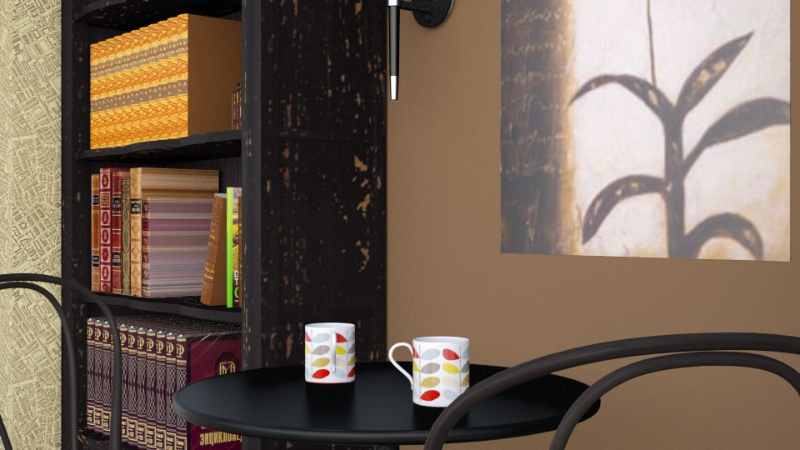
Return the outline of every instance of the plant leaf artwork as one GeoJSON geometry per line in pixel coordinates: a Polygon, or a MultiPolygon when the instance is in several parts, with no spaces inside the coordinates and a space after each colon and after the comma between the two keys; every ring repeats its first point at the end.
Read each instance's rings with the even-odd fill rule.
{"type": "Polygon", "coordinates": [[[501,138],[501,247],[503,252],[577,255],[790,261],[790,125],[790,0],[730,0],[721,8],[713,2],[671,0],[505,0],[502,5],[501,138]],[[535,9],[552,21],[533,19],[527,13],[535,9]],[[550,36],[533,46],[529,41],[532,36],[550,36]]]}

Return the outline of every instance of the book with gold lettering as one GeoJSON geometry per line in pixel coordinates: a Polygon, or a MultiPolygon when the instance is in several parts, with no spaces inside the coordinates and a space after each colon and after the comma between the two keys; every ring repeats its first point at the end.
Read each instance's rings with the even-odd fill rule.
{"type": "Polygon", "coordinates": [[[112,191],[111,195],[112,203],[111,230],[111,240],[112,262],[111,266],[112,278],[112,294],[123,294],[122,254],[122,245],[123,199],[122,186],[123,180],[129,180],[131,172],[127,169],[116,169],[112,171],[112,191]]]}
{"type": "Polygon", "coordinates": [[[93,174],[91,177],[92,195],[91,202],[91,291],[100,292],[100,200],[100,174],[93,174]]]}

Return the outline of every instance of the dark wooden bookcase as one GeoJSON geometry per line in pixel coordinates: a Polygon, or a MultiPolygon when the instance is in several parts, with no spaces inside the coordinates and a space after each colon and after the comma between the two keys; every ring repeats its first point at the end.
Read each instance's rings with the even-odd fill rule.
{"type": "MultiPolygon", "coordinates": [[[[65,0],[62,5],[62,276],[90,285],[90,176],[102,167],[169,167],[218,169],[222,186],[243,186],[244,192],[243,308],[239,311],[202,306],[197,298],[171,299],[146,299],[109,295],[102,296],[118,315],[157,312],[242,324],[244,368],[302,363],[303,324],[316,321],[346,321],[358,324],[358,360],[384,360],[386,349],[386,4],[364,0],[321,1],[317,0],[65,0]],[[89,149],[89,44],[186,12],[243,21],[243,131],[225,131],[96,151],[89,149]]],[[[99,312],[66,291],[62,300],[72,321],[72,334],[79,344],[81,369],[85,369],[85,319],[99,312]]],[[[85,449],[108,448],[101,438],[82,431],[81,438],[85,449]]],[[[69,398],[65,388],[62,403],[62,437],[68,437],[69,398]]],[[[284,448],[285,444],[246,439],[244,449],[284,448]]],[[[79,402],[85,412],[85,370],[81,370],[79,402]]],[[[69,377],[65,366],[62,379],[69,377]]]]}

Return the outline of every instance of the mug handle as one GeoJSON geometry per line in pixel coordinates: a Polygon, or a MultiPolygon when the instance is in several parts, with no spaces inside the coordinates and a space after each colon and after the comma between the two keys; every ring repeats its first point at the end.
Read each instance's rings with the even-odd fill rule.
{"type": "Polygon", "coordinates": [[[390,362],[408,379],[411,385],[413,391],[413,379],[411,375],[401,367],[393,357],[393,353],[396,349],[400,347],[404,347],[408,348],[412,355],[414,354],[413,347],[409,344],[404,342],[400,342],[392,346],[389,351],[388,354],[390,362]]]}

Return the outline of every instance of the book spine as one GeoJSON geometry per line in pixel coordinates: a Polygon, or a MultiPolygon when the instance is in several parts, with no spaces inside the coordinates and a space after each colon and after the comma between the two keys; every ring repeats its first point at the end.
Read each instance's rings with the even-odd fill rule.
{"type": "Polygon", "coordinates": [[[135,389],[137,369],[135,357],[136,353],[136,344],[138,331],[137,327],[131,325],[127,327],[126,334],[127,332],[126,350],[123,356],[127,361],[127,373],[126,382],[123,392],[123,402],[122,407],[123,411],[123,415],[126,419],[125,442],[134,446],[136,431],[136,421],[133,415],[133,410],[136,401],[135,394],[135,389]]]}
{"type": "Polygon", "coordinates": [[[236,286],[235,295],[235,302],[234,306],[241,309],[242,289],[243,284],[242,273],[242,260],[243,254],[242,237],[243,233],[242,210],[242,196],[239,196],[237,203],[237,221],[236,240],[238,249],[237,254],[237,258],[235,282],[236,286]]]}
{"type": "Polygon", "coordinates": [[[172,407],[166,403],[169,399],[165,395],[166,369],[166,355],[165,351],[166,343],[166,333],[163,331],[157,331],[156,336],[155,348],[156,362],[156,370],[154,391],[156,396],[155,399],[155,420],[156,424],[155,437],[155,449],[164,449],[166,444],[166,409],[172,407]]]}
{"type": "Polygon", "coordinates": [[[210,306],[218,306],[224,304],[221,298],[214,298],[214,292],[215,276],[219,276],[222,272],[221,268],[216,267],[217,255],[220,250],[224,250],[225,246],[220,246],[220,233],[224,228],[222,225],[225,218],[225,198],[220,196],[215,196],[213,206],[212,218],[205,265],[204,269],[203,284],[201,294],[201,303],[210,306]]]}
{"type": "Polygon", "coordinates": [[[92,174],[91,179],[92,195],[91,206],[91,290],[99,293],[101,289],[100,278],[101,280],[100,269],[100,174],[92,174]]]}
{"type": "Polygon", "coordinates": [[[141,242],[141,251],[142,267],[141,271],[142,285],[142,297],[150,297],[149,289],[150,267],[149,261],[150,257],[150,216],[149,218],[150,204],[149,199],[145,198],[142,202],[141,215],[141,230],[142,235],[141,242]]]}
{"type": "Polygon", "coordinates": [[[236,239],[238,227],[238,199],[241,195],[241,188],[229,188],[227,190],[227,211],[226,215],[227,235],[226,241],[227,261],[226,269],[227,283],[227,307],[232,308],[238,305],[239,301],[239,274],[236,268],[236,263],[238,259],[239,245],[236,239]]]}
{"type": "Polygon", "coordinates": [[[129,171],[118,170],[112,170],[112,189],[111,200],[112,204],[111,223],[111,240],[112,262],[111,266],[112,280],[111,286],[113,294],[122,294],[122,189],[122,180],[128,176],[129,171]]]}
{"type": "MultiPolygon", "coordinates": [[[[175,393],[187,385],[189,376],[187,358],[188,360],[188,342],[186,336],[182,335],[176,336],[175,349],[176,373],[175,393]]],[[[185,419],[176,415],[176,445],[175,450],[189,450],[188,440],[189,436],[189,426],[185,419]]]]}
{"type": "Polygon", "coordinates": [[[121,379],[122,387],[122,396],[121,400],[122,402],[121,409],[122,413],[121,424],[121,436],[124,443],[127,436],[127,418],[124,413],[125,405],[125,391],[127,383],[127,365],[128,361],[126,356],[127,350],[128,326],[123,323],[118,323],[118,328],[120,336],[122,367],[121,379]]]}
{"type": "Polygon", "coordinates": [[[94,395],[94,377],[96,372],[94,366],[95,353],[94,332],[94,324],[95,320],[92,318],[88,318],[86,332],[87,348],[86,355],[87,379],[86,402],[86,421],[88,430],[96,431],[94,419],[94,395]]]}
{"type": "Polygon", "coordinates": [[[102,353],[103,359],[102,384],[100,405],[101,417],[101,424],[100,429],[104,435],[110,435],[110,412],[111,386],[112,354],[112,347],[111,340],[110,325],[108,321],[104,321],[102,325],[102,353]]]}
{"type": "Polygon", "coordinates": [[[102,412],[101,408],[102,392],[102,381],[104,365],[104,349],[102,345],[102,319],[95,319],[94,326],[94,345],[95,349],[94,370],[94,396],[93,421],[95,425],[95,431],[102,434],[102,412]]]}
{"type": "Polygon", "coordinates": [[[174,333],[168,332],[165,337],[165,389],[164,393],[166,409],[165,413],[165,450],[176,450],[177,426],[177,415],[174,411],[171,405],[171,397],[176,392],[177,372],[177,364],[175,352],[176,346],[176,337],[174,333]]]}
{"type": "Polygon", "coordinates": [[[125,179],[122,183],[122,295],[130,295],[130,207],[130,179],[125,179]]]}
{"type": "Polygon", "coordinates": [[[145,389],[144,389],[146,401],[144,423],[145,421],[145,447],[151,449],[155,449],[156,423],[156,395],[155,391],[156,377],[156,355],[155,351],[156,341],[156,331],[152,328],[147,330],[146,335],[146,368],[145,389]]]}
{"type": "Polygon", "coordinates": [[[138,446],[146,446],[146,425],[147,399],[145,390],[146,386],[146,370],[147,366],[146,355],[146,338],[147,330],[141,326],[137,333],[136,356],[137,373],[136,396],[136,405],[134,409],[134,417],[136,421],[136,427],[134,443],[138,446]]]}
{"type": "Polygon", "coordinates": [[[142,238],[141,229],[142,223],[141,208],[142,198],[141,179],[142,173],[141,168],[135,168],[131,170],[131,224],[130,228],[131,236],[131,267],[130,271],[131,283],[131,295],[136,296],[142,296],[142,257],[141,253],[142,249],[142,238]]]}
{"type": "Polygon", "coordinates": [[[112,263],[111,248],[111,169],[103,168],[100,173],[100,284],[100,292],[107,293],[112,293],[112,286],[111,263],[112,263]]]}

